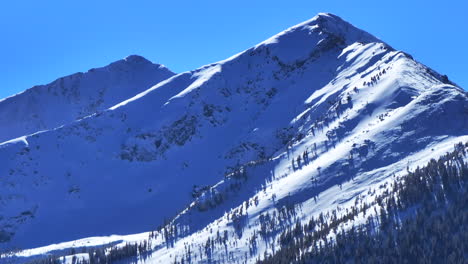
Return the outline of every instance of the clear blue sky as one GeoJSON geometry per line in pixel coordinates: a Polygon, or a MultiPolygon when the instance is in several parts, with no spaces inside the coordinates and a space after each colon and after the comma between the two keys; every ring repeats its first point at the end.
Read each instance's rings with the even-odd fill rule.
{"type": "Polygon", "coordinates": [[[161,63],[176,72],[187,71],[203,65],[221,60],[250,47],[287,28],[310,18],[319,12],[330,12],[375,35],[396,48],[412,54],[414,58],[442,73],[466,89],[468,85],[468,46],[468,0],[425,1],[419,0],[384,0],[362,1],[305,0],[301,1],[243,0],[230,1],[212,0],[161,1],[155,0],[84,0],[76,1],[54,0],[15,0],[0,2],[0,99],[39,84],[46,84],[59,77],[96,67],[102,66],[131,54],[139,54],[154,62],[161,63]]]}

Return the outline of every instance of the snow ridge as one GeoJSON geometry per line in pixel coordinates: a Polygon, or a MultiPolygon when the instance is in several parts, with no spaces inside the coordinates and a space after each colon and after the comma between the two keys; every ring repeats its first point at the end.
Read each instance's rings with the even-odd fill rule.
{"type": "MultiPolygon", "coordinates": [[[[194,263],[218,262],[223,263],[243,262],[252,263],[278,249],[278,232],[339,207],[342,213],[358,200],[373,199],[392,178],[427,162],[451,150],[455,143],[468,141],[468,98],[465,92],[401,51],[395,51],[387,44],[331,14],[323,13],[226,60],[173,76],[114,104],[110,109],[55,129],[31,135],[0,145],[0,160],[8,161],[0,169],[0,191],[3,195],[0,205],[0,240],[5,247],[34,248],[15,254],[21,259],[33,258],[48,252],[65,252],[68,248],[113,244],[123,248],[128,243],[148,241],[151,254],[137,257],[138,263],[168,263],[185,259],[189,250],[194,263]],[[259,235],[268,218],[273,215],[284,217],[282,224],[252,246],[252,238],[259,235]],[[218,243],[205,251],[207,243],[218,243]]],[[[131,56],[125,60],[137,62],[142,58],[131,56]]]]}
{"type": "Polygon", "coordinates": [[[103,110],[144,90],[157,83],[174,75],[169,69],[162,65],[153,63],[140,56],[132,55],[101,68],[92,69],[85,73],[77,73],[59,79],[47,85],[36,86],[14,96],[0,100],[0,142],[6,141],[13,138],[33,133],[40,130],[48,130],[74,121],[103,110]]]}

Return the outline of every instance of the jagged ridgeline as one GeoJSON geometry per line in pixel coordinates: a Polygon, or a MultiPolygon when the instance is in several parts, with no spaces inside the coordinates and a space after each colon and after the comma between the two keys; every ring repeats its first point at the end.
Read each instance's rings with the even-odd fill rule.
{"type": "MultiPolygon", "coordinates": [[[[50,254],[50,261],[108,263],[227,263],[339,261],[350,256],[367,256],[370,262],[389,243],[395,244],[389,260],[398,262],[428,250],[425,246],[407,246],[411,228],[436,225],[439,216],[450,215],[465,187],[465,146],[457,142],[468,142],[468,98],[466,92],[444,76],[417,62],[412,57],[332,14],[319,14],[310,20],[290,28],[251,48],[225,60],[156,81],[150,88],[84,118],[0,144],[0,230],[1,248],[20,248],[7,258],[15,262],[40,261],[44,254],[50,254]],[[364,252],[365,242],[378,249],[364,252]]],[[[439,261],[454,243],[447,241],[446,250],[434,241],[439,251],[430,256],[439,261]]],[[[128,72],[138,72],[133,63],[126,63],[128,72]]],[[[459,261],[462,248],[458,247],[452,257],[459,261]]],[[[458,239],[460,232],[450,229],[452,239],[458,239]]],[[[432,233],[425,231],[419,235],[432,237],[432,233]]]]}

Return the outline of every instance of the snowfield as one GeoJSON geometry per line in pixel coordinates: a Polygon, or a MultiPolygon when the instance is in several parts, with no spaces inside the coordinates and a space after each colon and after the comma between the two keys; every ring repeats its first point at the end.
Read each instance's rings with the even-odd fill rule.
{"type": "MultiPolygon", "coordinates": [[[[466,93],[446,78],[378,39],[331,14],[322,13],[226,60],[173,76],[166,71],[162,74],[145,72],[138,66],[124,64],[127,71],[152,77],[144,80],[117,73],[116,82],[123,85],[109,92],[104,109],[94,109],[77,121],[60,116],[43,126],[20,117],[4,121],[16,108],[5,103],[31,104],[19,95],[0,102],[0,134],[6,142],[0,144],[0,241],[4,249],[21,248],[2,259],[17,262],[25,262],[48,254],[67,255],[59,260],[71,264],[74,255],[79,259],[88,259],[79,249],[103,246],[122,247],[129,243],[146,243],[148,253],[127,261],[134,263],[170,263],[183,260],[194,263],[252,263],[279,249],[278,233],[333,210],[342,214],[359,201],[371,200],[388,188],[392,180],[452,150],[455,143],[468,141],[468,99],[466,93]],[[262,229],[275,215],[280,220],[265,237],[262,229]]],[[[49,117],[49,112],[64,107],[54,101],[33,109],[29,113],[49,117]]],[[[103,85],[103,78],[95,78],[88,87],[103,85]]],[[[39,98],[48,98],[45,91],[37,91],[39,98]]],[[[369,210],[378,213],[378,207],[369,210]]],[[[364,221],[362,216],[354,222],[364,221]]]]}

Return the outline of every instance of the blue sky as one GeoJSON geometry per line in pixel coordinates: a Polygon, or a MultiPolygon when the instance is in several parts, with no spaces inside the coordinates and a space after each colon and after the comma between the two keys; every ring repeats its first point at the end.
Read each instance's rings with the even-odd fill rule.
{"type": "Polygon", "coordinates": [[[355,1],[311,0],[290,1],[238,0],[234,1],[206,0],[168,1],[147,0],[79,1],[47,0],[17,0],[0,2],[0,99],[39,84],[46,84],[62,76],[104,65],[132,54],[139,54],[154,62],[161,63],[176,72],[186,71],[223,59],[248,48],[285,29],[310,18],[319,12],[330,12],[375,35],[396,48],[412,54],[414,58],[442,73],[448,75],[450,79],[466,89],[468,85],[467,63],[468,59],[467,43],[468,39],[468,0],[425,1],[415,0],[408,1],[392,0],[355,1]]]}

